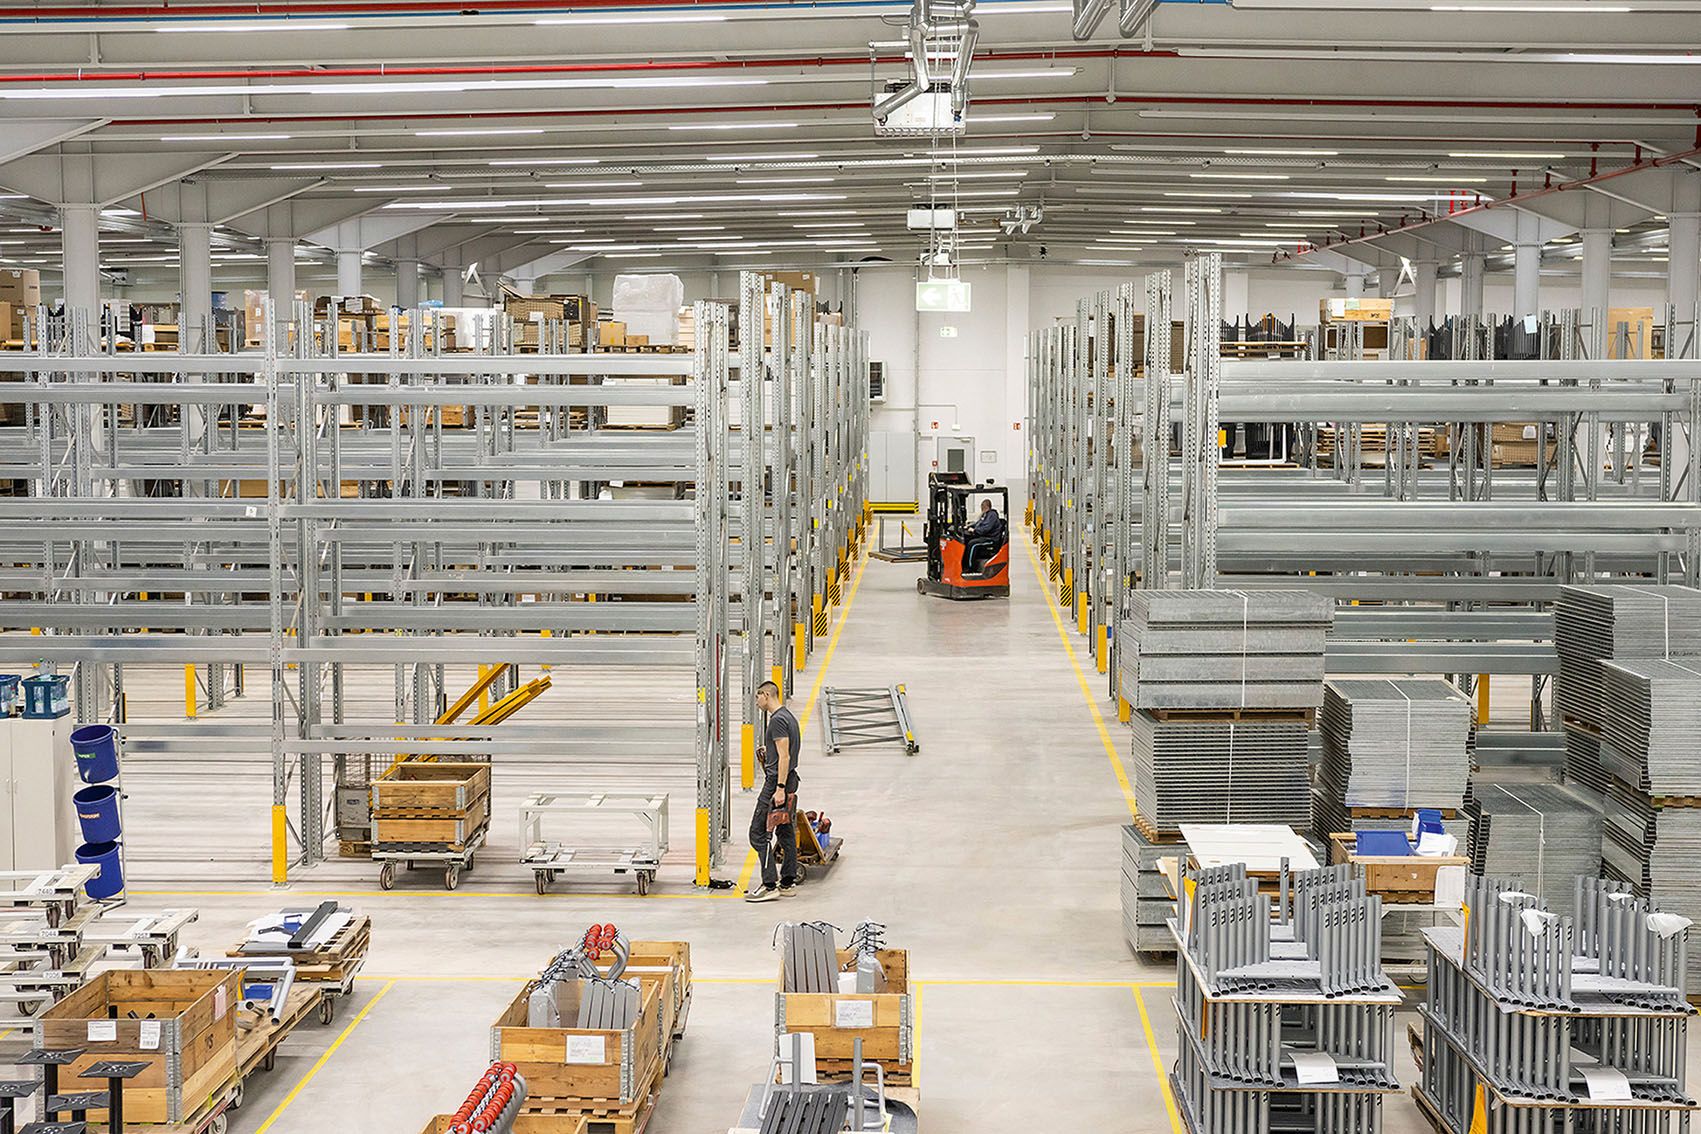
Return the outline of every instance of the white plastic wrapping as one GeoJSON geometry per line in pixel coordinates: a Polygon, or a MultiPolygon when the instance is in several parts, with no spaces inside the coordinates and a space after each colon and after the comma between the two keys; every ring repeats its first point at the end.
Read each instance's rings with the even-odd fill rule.
{"type": "Polygon", "coordinates": [[[629,322],[632,315],[639,313],[666,313],[674,317],[684,301],[683,283],[675,274],[622,275],[615,276],[612,295],[613,308],[619,317],[629,322]]]}

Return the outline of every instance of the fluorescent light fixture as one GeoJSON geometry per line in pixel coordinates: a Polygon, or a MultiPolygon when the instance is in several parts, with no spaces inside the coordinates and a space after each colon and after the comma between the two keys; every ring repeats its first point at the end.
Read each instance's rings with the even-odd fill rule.
{"type": "Polygon", "coordinates": [[[820,155],[815,153],[792,153],[748,153],[709,155],[702,156],[702,160],[715,163],[740,163],[764,161],[797,161],[817,159],[820,155]]]}
{"type": "Polygon", "coordinates": [[[805,232],[805,236],[809,239],[842,241],[861,239],[865,240],[871,238],[871,234],[864,232],[805,232]]]}
{"type": "Polygon", "coordinates": [[[805,228],[866,227],[867,221],[826,221],[806,224],[792,224],[792,228],[805,228]]]}
{"type": "Polygon", "coordinates": [[[670,124],[668,131],[682,132],[774,129],[794,129],[800,125],[796,122],[759,121],[755,122],[670,124]]]}
{"type": "Polygon", "coordinates": [[[1161,195],[1168,198],[1192,198],[1218,200],[1223,199],[1251,199],[1255,194],[1248,192],[1222,191],[1166,191],[1161,195]]]}
{"type": "Polygon", "coordinates": [[[941,162],[960,163],[987,156],[1022,155],[1039,153],[1040,146],[1028,146],[984,147],[967,148],[950,155],[939,156],[937,160],[941,162]]]}
{"type": "Polygon", "coordinates": [[[1285,181],[1290,180],[1289,175],[1268,173],[1222,172],[1197,172],[1188,174],[1193,179],[1232,180],[1285,181]]]}
{"type": "Polygon", "coordinates": [[[100,210],[100,215],[106,217],[133,217],[141,215],[137,210],[125,208],[104,208],[100,210]]]}
{"type": "Polygon", "coordinates": [[[859,214],[857,209],[848,209],[802,210],[791,211],[788,216],[794,218],[802,217],[807,218],[853,216],[859,214]]]}
{"type": "Polygon", "coordinates": [[[1071,67],[1056,67],[1030,70],[1004,71],[977,70],[973,72],[973,77],[978,80],[989,79],[1039,79],[1072,77],[1078,73],[1079,68],[1071,67]]]}
{"type": "Polygon", "coordinates": [[[587,230],[583,229],[561,228],[547,228],[543,229],[515,229],[516,234],[523,235],[581,235],[587,230]]]}
{"type": "Polygon", "coordinates": [[[1501,151],[1462,151],[1448,153],[1450,158],[1477,159],[1549,160],[1563,160],[1567,155],[1561,152],[1501,151]]]}
{"type": "Polygon", "coordinates": [[[835,178],[831,176],[787,176],[783,177],[740,177],[736,179],[736,183],[742,185],[815,184],[827,184],[835,182],[835,178]]]}
{"type": "Polygon", "coordinates": [[[679,225],[675,226],[657,226],[651,231],[660,232],[712,232],[724,231],[725,226],[717,225],[679,225]]]}
{"type": "Polygon", "coordinates": [[[258,141],[289,140],[292,135],[276,133],[234,134],[217,133],[213,134],[183,135],[162,136],[159,141],[169,143],[209,143],[229,141],[258,141]]]}
{"type": "Polygon", "coordinates": [[[153,30],[160,33],[250,33],[280,31],[305,32],[322,32],[351,30],[351,25],[343,23],[301,22],[289,20],[239,22],[228,24],[200,24],[192,23],[158,25],[153,30]]]}
{"type": "Polygon", "coordinates": [[[274,171],[316,171],[374,169],[383,168],[382,162],[310,162],[306,163],[273,164],[269,168],[274,171]]]}
{"type": "Polygon", "coordinates": [[[499,159],[491,160],[488,164],[492,166],[536,166],[598,164],[602,159],[593,157],[582,157],[572,156],[564,157],[507,159],[499,159]]]}
{"type": "MultiPolygon", "coordinates": [[[[540,135],[547,132],[542,128],[494,127],[483,128],[458,128],[415,130],[414,135],[418,137],[478,137],[496,135],[540,135]]],[[[401,94],[405,93],[405,88],[397,87],[394,93],[401,94]]]]}
{"type": "Polygon", "coordinates": [[[1625,53],[1573,53],[1559,53],[1558,58],[1566,62],[1642,65],[1654,64],[1667,65],[1701,65],[1701,54],[1625,53]]]}
{"type": "Polygon", "coordinates": [[[574,16],[546,17],[533,21],[538,26],[628,25],[653,24],[701,23],[725,22],[729,18],[726,14],[704,13],[674,13],[649,15],[574,16]]]}
{"type": "Polygon", "coordinates": [[[1217,214],[1222,213],[1226,210],[1218,208],[1199,206],[1140,206],[1139,211],[1144,212],[1167,213],[1196,213],[1217,214]]]}
{"type": "Polygon", "coordinates": [[[1137,230],[1128,230],[1117,235],[1133,238],[1147,239],[1162,236],[1171,236],[1176,235],[1175,230],[1142,228],[1137,230]]]}
{"type": "Polygon", "coordinates": [[[545,187],[552,189],[624,188],[641,188],[644,183],[638,179],[628,178],[622,179],[591,181],[546,183],[545,187]]]}
{"type": "Polygon", "coordinates": [[[1429,10],[1437,12],[1490,13],[1496,12],[1527,13],[1564,13],[1621,14],[1633,11],[1631,6],[1609,6],[1596,3],[1591,0],[1581,0],[1576,3],[1562,4],[1550,3],[1528,4],[1496,3],[1470,4],[1432,4],[1429,10]]]}
{"type": "Polygon", "coordinates": [[[443,186],[433,183],[413,185],[371,186],[355,186],[352,191],[356,193],[398,193],[432,191],[440,191],[443,186]]]}
{"type": "Polygon", "coordinates": [[[970,123],[991,124],[1040,122],[1052,121],[1055,117],[1055,113],[1040,113],[1036,114],[980,115],[971,114],[969,118],[970,123]]]}
{"type": "Polygon", "coordinates": [[[1230,148],[1223,151],[1226,155],[1257,156],[1338,156],[1340,151],[1324,149],[1298,148],[1230,148]]]}
{"type": "Polygon", "coordinates": [[[1387,182],[1428,184],[1441,188],[1450,187],[1455,184],[1478,184],[1487,183],[1489,179],[1485,177],[1467,176],[1460,176],[1444,173],[1438,173],[1431,176],[1386,176],[1382,179],[1387,182]]]}
{"type": "Polygon", "coordinates": [[[1015,188],[1008,189],[977,189],[961,190],[954,192],[952,196],[961,198],[978,197],[984,198],[989,197],[1013,197],[1019,195],[1020,190],[1015,188]]]}
{"type": "Polygon", "coordinates": [[[1358,202],[1428,203],[1434,199],[1434,194],[1387,193],[1328,192],[1288,191],[1278,195],[1290,198],[1358,202]]]}
{"type": "Polygon", "coordinates": [[[657,220],[693,220],[704,219],[704,214],[696,213],[660,213],[645,215],[628,215],[621,219],[631,222],[647,222],[657,220]]]}
{"type": "Polygon", "coordinates": [[[1294,210],[1291,215],[1302,217],[1335,218],[1373,218],[1380,215],[1376,210],[1369,210],[1319,209],[1321,210],[1294,210]]]}
{"type": "Polygon", "coordinates": [[[1028,175],[1026,170],[1014,170],[1010,171],[964,171],[934,172],[927,174],[928,181],[950,181],[974,179],[999,179],[1024,178],[1028,175]]]}

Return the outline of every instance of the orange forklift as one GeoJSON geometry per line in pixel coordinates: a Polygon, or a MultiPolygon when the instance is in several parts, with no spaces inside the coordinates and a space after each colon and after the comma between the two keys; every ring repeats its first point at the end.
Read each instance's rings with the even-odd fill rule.
{"type": "Polygon", "coordinates": [[[929,474],[929,505],[924,535],[927,549],[927,576],[917,580],[917,592],[958,600],[1009,597],[1009,537],[1007,488],[988,483],[977,485],[961,472],[937,472],[929,474]],[[971,528],[979,513],[980,501],[990,499],[999,516],[998,530],[990,536],[973,534],[971,528]]]}

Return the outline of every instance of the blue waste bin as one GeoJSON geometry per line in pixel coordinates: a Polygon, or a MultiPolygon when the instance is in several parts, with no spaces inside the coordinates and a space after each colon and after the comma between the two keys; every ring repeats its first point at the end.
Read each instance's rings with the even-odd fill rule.
{"type": "Polygon", "coordinates": [[[0,717],[10,717],[18,710],[19,703],[21,676],[14,674],[0,674],[0,717]]]}
{"type": "Polygon", "coordinates": [[[23,717],[40,719],[61,717],[69,714],[68,679],[65,675],[41,675],[23,679],[21,685],[24,696],[23,717]]]}
{"type": "Polygon", "coordinates": [[[86,885],[85,889],[91,899],[101,902],[116,896],[124,891],[124,881],[121,862],[121,846],[116,842],[85,843],[76,850],[75,857],[79,863],[97,865],[100,871],[86,885]]]}
{"type": "Polygon", "coordinates": [[[80,777],[84,782],[94,784],[115,780],[119,774],[118,751],[118,731],[111,726],[102,724],[80,726],[73,731],[70,738],[80,777]]]}
{"type": "Polygon", "coordinates": [[[79,790],[72,796],[85,843],[91,844],[117,842],[122,838],[119,814],[119,797],[117,789],[108,785],[99,785],[79,790]]]}

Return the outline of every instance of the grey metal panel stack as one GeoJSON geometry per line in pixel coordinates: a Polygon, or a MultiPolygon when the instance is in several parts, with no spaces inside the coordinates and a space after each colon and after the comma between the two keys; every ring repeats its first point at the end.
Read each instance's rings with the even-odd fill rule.
{"type": "Polygon", "coordinates": [[[1576,919],[1557,914],[1513,884],[1473,878],[1465,897],[1472,914],[1464,927],[1427,930],[1430,975],[1423,1017],[1421,1080],[1413,1094],[1444,1130],[1459,1134],[1531,1134],[1553,1131],[1678,1134],[1697,1104],[1685,1091],[1687,1022],[1692,1011],[1675,985],[1684,963],[1683,919],[1669,919],[1609,883],[1580,879],[1569,904],[1579,911],[1576,919]]]}
{"type": "Polygon", "coordinates": [[[1602,762],[1616,778],[1653,796],[1701,796],[1701,661],[1688,663],[1666,659],[1629,659],[1604,662],[1602,762]]]}
{"type": "Polygon", "coordinates": [[[1155,843],[1145,838],[1133,824],[1123,825],[1121,844],[1121,898],[1125,939],[1133,951],[1169,954],[1174,952],[1174,940],[1168,929],[1168,921],[1175,916],[1175,902],[1158,866],[1159,858],[1185,858],[1189,850],[1184,842],[1155,843]]]}
{"type": "Polygon", "coordinates": [[[1333,600],[1304,591],[1138,590],[1131,593],[1129,614],[1118,627],[1120,695],[1137,709],[1315,709],[1321,695],[1325,638],[1333,616],[1333,600]]]}
{"type": "Polygon", "coordinates": [[[1549,908],[1570,914],[1577,878],[1599,878],[1602,840],[1602,816],[1597,798],[1576,788],[1552,784],[1489,784],[1479,784],[1465,811],[1471,822],[1469,849],[1474,874],[1519,877],[1525,889],[1545,900],[1549,908]]]}
{"type": "MultiPolygon", "coordinates": [[[[1647,795],[1616,782],[1605,796],[1603,854],[1607,876],[1629,883],[1635,893],[1667,911],[1701,922],[1701,810],[1657,807],[1647,795]]],[[[1685,988],[1691,993],[1701,994],[1701,947],[1691,948],[1685,988]]],[[[1701,945],[1691,933],[1691,945],[1701,945]]]]}
{"type": "Polygon", "coordinates": [[[1351,809],[1461,808],[1466,797],[1473,760],[1474,710],[1469,699],[1441,678],[1384,679],[1332,680],[1325,684],[1320,724],[1322,755],[1317,774],[1317,789],[1321,837],[1333,831],[1357,830],[1351,822],[1351,809]]]}
{"type": "Polygon", "coordinates": [[[1701,589],[1672,585],[1607,584],[1563,587],[1555,611],[1555,646],[1561,664],[1554,691],[1555,705],[1564,717],[1598,729],[1602,726],[1602,662],[1615,659],[1680,657],[1701,651],[1701,589]]]}
{"type": "Polygon", "coordinates": [[[1566,781],[1602,794],[1611,790],[1612,778],[1603,765],[1600,737],[1579,728],[1566,728],[1564,735],[1564,774],[1566,781]]]}
{"type": "Polygon", "coordinates": [[[1190,716],[1161,719],[1144,711],[1131,714],[1134,795],[1138,814],[1159,834],[1175,833],[1183,823],[1283,823],[1306,829],[1310,818],[1310,787],[1307,760],[1308,723],[1302,718],[1287,720],[1224,720],[1190,716]]]}
{"type": "Polygon", "coordinates": [[[1185,924],[1177,923],[1177,1057],[1172,1078],[1177,1103],[1192,1134],[1253,1134],[1273,1130],[1337,1134],[1378,1134],[1383,1094],[1399,1090],[1394,1073],[1394,1015],[1401,995],[1378,965],[1381,899],[1365,894],[1363,879],[1342,866],[1283,876],[1276,902],[1237,864],[1199,872],[1185,924]]]}

